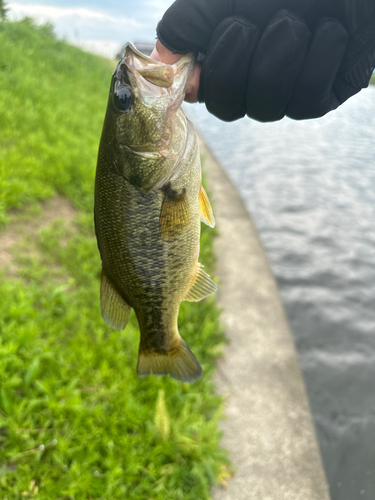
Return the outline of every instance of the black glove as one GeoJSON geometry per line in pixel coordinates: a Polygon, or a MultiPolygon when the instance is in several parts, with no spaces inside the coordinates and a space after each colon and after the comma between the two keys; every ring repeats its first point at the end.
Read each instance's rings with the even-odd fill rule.
{"type": "Polygon", "coordinates": [[[336,108],[347,99],[367,86],[375,65],[375,0],[177,0],[166,12],[157,28],[157,35],[161,43],[174,53],[198,52],[204,55],[198,98],[200,102],[205,102],[208,110],[222,120],[233,121],[246,115],[260,121],[276,121],[287,115],[296,119],[303,119],[319,117],[336,108]]]}

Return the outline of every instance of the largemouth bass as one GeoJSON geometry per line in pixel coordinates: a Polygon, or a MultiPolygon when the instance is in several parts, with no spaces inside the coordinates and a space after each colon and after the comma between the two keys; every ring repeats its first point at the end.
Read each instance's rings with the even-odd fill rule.
{"type": "Polygon", "coordinates": [[[201,365],[179,334],[177,322],[180,303],[184,300],[199,301],[217,290],[216,285],[198,262],[201,219],[213,228],[214,218],[209,201],[201,183],[201,169],[198,142],[194,127],[184,114],[180,107],[184,98],[187,79],[195,63],[192,54],[185,56],[173,65],[166,65],[141,54],[132,44],[128,42],[125,52],[112,77],[106,114],[99,148],[95,187],[95,229],[102,262],[102,273],[100,295],[102,316],[107,325],[117,330],[125,329],[132,307],[135,311],[141,331],[137,371],[139,375],[169,375],[178,380],[191,383],[202,375],[201,365]]]}

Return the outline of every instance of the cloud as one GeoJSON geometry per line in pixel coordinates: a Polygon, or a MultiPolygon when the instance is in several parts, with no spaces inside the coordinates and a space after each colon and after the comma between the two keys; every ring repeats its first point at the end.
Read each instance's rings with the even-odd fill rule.
{"type": "Polygon", "coordinates": [[[155,20],[158,22],[162,17],[164,13],[169,7],[173,1],[171,0],[144,0],[143,3],[148,10],[149,16],[150,16],[155,20]]]}
{"type": "Polygon", "coordinates": [[[134,18],[121,15],[113,15],[103,11],[80,7],[63,7],[47,5],[33,5],[15,2],[10,2],[6,4],[9,11],[8,18],[13,19],[19,19],[26,16],[32,17],[39,23],[52,23],[58,36],[64,37],[69,41],[90,50],[112,57],[117,53],[119,47],[129,40],[138,40],[153,41],[155,29],[153,24],[142,22],[134,18]]]}
{"type": "Polygon", "coordinates": [[[39,19],[56,20],[66,18],[77,18],[86,22],[103,22],[111,24],[129,25],[133,27],[138,28],[142,26],[137,20],[122,16],[113,16],[103,12],[89,9],[82,7],[78,7],[74,8],[70,7],[61,7],[46,5],[34,5],[11,2],[6,4],[12,15],[25,15],[39,19]]]}
{"type": "Polygon", "coordinates": [[[116,55],[120,52],[124,44],[107,40],[82,40],[77,42],[75,41],[71,42],[75,45],[88,52],[97,54],[102,55],[110,59],[115,59],[116,55]]]}

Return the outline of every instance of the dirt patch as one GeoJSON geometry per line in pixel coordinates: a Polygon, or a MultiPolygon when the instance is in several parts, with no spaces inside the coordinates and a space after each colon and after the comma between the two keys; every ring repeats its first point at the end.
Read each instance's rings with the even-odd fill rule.
{"type": "Polygon", "coordinates": [[[7,276],[17,274],[17,266],[13,258],[15,245],[19,243],[24,236],[32,236],[36,235],[40,229],[47,226],[53,221],[57,219],[63,219],[65,224],[68,229],[72,227],[77,211],[67,199],[61,196],[57,196],[52,199],[46,201],[42,203],[40,212],[34,214],[26,209],[19,209],[10,211],[10,222],[6,229],[0,232],[0,268],[7,276]]]}

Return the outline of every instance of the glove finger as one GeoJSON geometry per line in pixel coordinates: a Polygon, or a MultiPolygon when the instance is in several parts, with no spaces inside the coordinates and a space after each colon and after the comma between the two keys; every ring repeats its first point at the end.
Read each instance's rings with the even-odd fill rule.
{"type": "Polygon", "coordinates": [[[349,19],[356,21],[354,25],[349,29],[350,39],[344,58],[339,70],[339,74],[340,78],[353,87],[362,88],[367,87],[373,71],[375,67],[375,2],[367,5],[361,16],[353,14],[358,14],[358,3],[354,3],[352,0],[351,9],[348,9],[352,15],[349,19]]]}
{"type": "MultiPolygon", "coordinates": [[[[347,83],[339,74],[334,82],[332,91],[338,102],[340,104],[344,103],[347,99],[351,97],[360,91],[363,87],[356,87],[347,83]]],[[[370,81],[371,74],[368,79],[370,81]]],[[[367,86],[368,84],[370,82],[367,82],[367,86]]]]}
{"type": "Polygon", "coordinates": [[[348,34],[342,25],[336,19],[324,19],[318,26],[306,57],[304,66],[295,83],[294,90],[287,111],[288,116],[295,119],[303,119],[314,118],[322,116],[331,110],[336,108],[340,103],[332,89],[333,84],[345,52],[348,40],[348,34]]]}
{"type": "Polygon", "coordinates": [[[168,9],[163,16],[157,27],[157,37],[163,45],[174,53],[185,54],[192,51],[206,53],[208,48],[209,43],[215,29],[223,19],[232,15],[231,10],[231,2],[228,0],[176,0],[168,9]]]}
{"type": "Polygon", "coordinates": [[[350,39],[341,65],[333,86],[333,91],[341,104],[350,97],[357,93],[363,88],[367,87],[375,66],[375,2],[359,2],[356,0],[347,0],[345,3],[337,4],[334,14],[340,18],[350,34],[350,39]]]}
{"type": "Polygon", "coordinates": [[[263,122],[280,120],[285,114],[288,101],[292,92],[294,82],[302,66],[308,44],[310,33],[305,23],[292,13],[281,10],[268,25],[259,43],[249,70],[246,95],[247,116],[263,122]]]}
{"type": "Polygon", "coordinates": [[[290,12],[292,12],[303,18],[306,23],[310,23],[311,18],[312,25],[319,17],[321,10],[320,3],[326,4],[327,0],[248,0],[234,2],[236,15],[249,19],[264,31],[274,15],[278,12],[284,9],[290,12]]]}
{"type": "Polygon", "coordinates": [[[163,45],[173,52],[183,54],[193,51],[206,53],[214,31],[221,21],[229,17],[236,17],[250,20],[263,31],[274,14],[283,8],[297,13],[309,22],[310,18],[316,18],[320,11],[318,6],[322,1],[325,5],[326,0],[245,0],[241,1],[225,0],[176,0],[168,9],[163,16],[157,27],[157,36],[163,45]]]}
{"type": "Polygon", "coordinates": [[[249,22],[238,18],[227,18],[219,24],[212,37],[201,73],[198,100],[205,103],[208,111],[224,121],[232,121],[244,117],[246,110],[246,81],[249,65],[259,37],[259,30],[249,22]]]}

